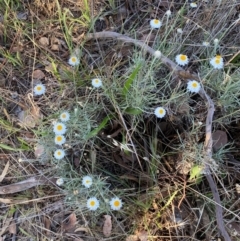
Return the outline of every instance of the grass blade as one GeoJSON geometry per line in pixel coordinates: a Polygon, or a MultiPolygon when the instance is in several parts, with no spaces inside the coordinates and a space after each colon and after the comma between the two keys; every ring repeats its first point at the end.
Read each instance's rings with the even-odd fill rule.
{"type": "Polygon", "coordinates": [[[131,86],[139,71],[142,65],[140,64],[137,65],[137,66],[131,74],[125,83],[123,88],[122,93],[124,97],[126,96],[131,86]]]}
{"type": "Polygon", "coordinates": [[[93,137],[97,135],[98,134],[100,130],[104,128],[108,122],[108,121],[112,119],[112,117],[113,116],[109,115],[105,117],[98,127],[93,130],[88,134],[86,138],[88,139],[93,137]]]}

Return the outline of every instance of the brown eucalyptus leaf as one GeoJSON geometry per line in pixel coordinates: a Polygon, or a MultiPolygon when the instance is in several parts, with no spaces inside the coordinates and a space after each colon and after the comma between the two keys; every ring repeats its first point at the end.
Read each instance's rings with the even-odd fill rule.
{"type": "Polygon", "coordinates": [[[33,78],[36,79],[43,79],[45,76],[45,74],[43,73],[44,72],[38,69],[36,70],[34,70],[33,73],[33,78]]]}
{"type": "Polygon", "coordinates": [[[74,227],[75,228],[77,221],[77,219],[75,213],[72,213],[72,215],[71,213],[67,219],[67,222],[63,222],[62,225],[62,227],[65,232],[69,232],[73,231],[74,227]]]}
{"type": "Polygon", "coordinates": [[[43,46],[45,47],[49,45],[49,41],[47,37],[42,37],[39,39],[39,43],[43,46]]]}
{"type": "Polygon", "coordinates": [[[219,150],[228,143],[228,139],[227,135],[225,131],[218,130],[212,134],[213,145],[213,149],[215,152],[219,150]]]}
{"type": "Polygon", "coordinates": [[[10,224],[8,229],[9,231],[9,233],[14,234],[18,233],[17,232],[17,228],[16,223],[13,219],[10,224]]]}
{"type": "Polygon", "coordinates": [[[127,241],[139,241],[138,235],[131,235],[127,237],[126,240],[127,241]]]}
{"type": "Polygon", "coordinates": [[[31,127],[31,128],[35,127],[36,124],[34,120],[33,115],[32,117],[29,113],[29,111],[23,111],[25,110],[21,111],[18,113],[18,117],[20,121],[20,125],[22,126],[31,127]]]}
{"type": "Polygon", "coordinates": [[[148,235],[146,231],[140,231],[138,234],[138,239],[139,237],[140,241],[147,241],[148,240],[147,237],[148,239],[148,235]]]}
{"type": "Polygon", "coordinates": [[[43,145],[37,144],[34,149],[34,153],[36,158],[38,158],[42,156],[44,154],[45,150],[43,145]]]}
{"type": "Polygon", "coordinates": [[[232,235],[235,236],[240,236],[240,224],[237,222],[233,221],[231,222],[227,225],[230,230],[232,235]]]}
{"type": "Polygon", "coordinates": [[[112,226],[111,216],[109,215],[104,215],[105,220],[104,222],[103,229],[103,233],[105,237],[109,237],[111,236],[112,226]]]}
{"type": "Polygon", "coordinates": [[[51,47],[51,50],[55,51],[59,51],[59,45],[55,44],[54,43],[51,47]]]}

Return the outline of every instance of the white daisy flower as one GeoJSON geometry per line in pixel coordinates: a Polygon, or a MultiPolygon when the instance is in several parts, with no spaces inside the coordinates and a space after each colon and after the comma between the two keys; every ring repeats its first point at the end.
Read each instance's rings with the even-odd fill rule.
{"type": "Polygon", "coordinates": [[[34,90],[34,95],[41,95],[45,93],[46,91],[46,87],[42,84],[38,84],[34,87],[33,92],[34,90]]]}
{"type": "Polygon", "coordinates": [[[92,178],[89,176],[84,176],[82,181],[82,185],[86,187],[87,188],[89,188],[92,184],[92,178]]]}
{"type": "Polygon", "coordinates": [[[55,159],[59,160],[63,159],[65,155],[65,151],[61,149],[57,149],[54,153],[54,155],[55,159]]]}
{"type": "Polygon", "coordinates": [[[92,78],[92,86],[96,88],[98,88],[102,86],[102,80],[98,78],[94,78],[93,80],[92,78]]]}
{"type": "Polygon", "coordinates": [[[194,2],[192,3],[190,3],[190,7],[195,8],[197,8],[197,4],[194,2]]]}
{"type": "Polygon", "coordinates": [[[159,58],[160,58],[162,54],[160,54],[162,53],[158,50],[154,52],[154,57],[159,58]]]}
{"type": "Polygon", "coordinates": [[[156,19],[152,19],[150,22],[150,24],[151,28],[155,29],[159,29],[162,25],[162,22],[160,20],[156,19]]]}
{"type": "Polygon", "coordinates": [[[53,130],[56,135],[61,135],[66,133],[66,125],[62,123],[58,122],[54,124],[54,126],[53,130]]]}
{"type": "Polygon", "coordinates": [[[194,93],[198,93],[201,88],[200,84],[196,81],[194,79],[193,81],[189,81],[187,84],[187,90],[194,93]]]}
{"type": "Polygon", "coordinates": [[[62,135],[56,135],[54,140],[55,142],[55,144],[60,145],[64,144],[66,142],[66,138],[62,135]]]}
{"type": "Polygon", "coordinates": [[[98,209],[99,205],[99,201],[96,197],[92,197],[88,199],[87,202],[87,208],[92,211],[94,211],[98,209]]]}
{"type": "Polygon", "coordinates": [[[61,121],[65,122],[69,120],[70,118],[70,114],[69,113],[65,111],[66,112],[61,113],[60,117],[61,121]]]}
{"type": "Polygon", "coordinates": [[[171,16],[171,10],[167,10],[165,14],[169,17],[171,16]]]}
{"type": "Polygon", "coordinates": [[[203,46],[208,47],[210,46],[210,43],[206,41],[205,40],[202,44],[203,46]]]}
{"type": "Polygon", "coordinates": [[[73,55],[69,58],[68,62],[71,66],[75,66],[79,65],[80,62],[78,58],[76,57],[78,56],[73,55]]]}
{"type": "Polygon", "coordinates": [[[56,180],[56,184],[59,186],[63,185],[64,181],[63,178],[59,178],[56,180]]]}
{"type": "Polygon", "coordinates": [[[159,118],[163,118],[166,114],[166,110],[162,107],[157,107],[154,112],[155,115],[159,118]]]}
{"type": "Polygon", "coordinates": [[[188,64],[189,63],[189,59],[188,59],[187,55],[186,55],[181,54],[177,55],[175,59],[178,65],[183,66],[188,64]]]}
{"type": "Polygon", "coordinates": [[[110,205],[112,210],[120,210],[123,204],[121,200],[122,199],[120,199],[117,197],[114,198],[113,197],[109,203],[110,205]]]}
{"type": "Polygon", "coordinates": [[[177,33],[182,34],[183,32],[182,28],[178,28],[177,31],[177,33]]]}
{"type": "Polygon", "coordinates": [[[210,64],[216,69],[222,69],[224,65],[223,60],[223,58],[219,55],[217,55],[217,56],[213,58],[210,60],[210,64]]]}

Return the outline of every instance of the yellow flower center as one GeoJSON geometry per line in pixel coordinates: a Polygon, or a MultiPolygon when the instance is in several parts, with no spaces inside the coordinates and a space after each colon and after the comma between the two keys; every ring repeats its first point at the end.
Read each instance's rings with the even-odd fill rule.
{"type": "Polygon", "coordinates": [[[76,62],[76,58],[74,57],[72,57],[72,62],[76,62]]]}
{"type": "Polygon", "coordinates": [[[86,180],[86,184],[90,183],[90,180],[86,180]]]}
{"type": "Polygon", "coordinates": [[[115,207],[119,207],[120,205],[120,201],[116,200],[116,202],[115,200],[113,204],[115,207]]]}
{"type": "Polygon", "coordinates": [[[221,55],[216,55],[215,59],[216,58],[217,59],[221,59],[221,55]]]}
{"type": "Polygon", "coordinates": [[[187,58],[187,56],[185,55],[180,55],[180,59],[183,61],[185,61],[187,58]]]}
{"type": "Polygon", "coordinates": [[[99,83],[99,80],[97,79],[95,79],[95,83],[99,83]]]}
{"type": "Polygon", "coordinates": [[[58,125],[57,128],[57,130],[61,131],[63,128],[61,125],[58,125]]]}
{"type": "Polygon", "coordinates": [[[58,151],[57,154],[59,157],[61,155],[61,151],[58,151]]]}
{"type": "Polygon", "coordinates": [[[159,22],[159,20],[155,19],[154,18],[154,22],[153,20],[154,24],[158,24],[159,22]]]}
{"type": "Polygon", "coordinates": [[[91,200],[93,201],[90,201],[90,206],[95,206],[95,201],[91,200]]]}
{"type": "Polygon", "coordinates": [[[41,86],[37,86],[36,90],[37,89],[39,91],[43,90],[42,89],[42,87],[41,86]]]}
{"type": "Polygon", "coordinates": [[[216,58],[215,61],[216,64],[220,64],[220,59],[216,58]]]}
{"type": "Polygon", "coordinates": [[[159,114],[163,114],[164,112],[164,110],[163,109],[159,109],[159,114]]]}
{"type": "Polygon", "coordinates": [[[193,82],[192,85],[193,88],[197,88],[198,84],[195,82],[193,82]]]}
{"type": "Polygon", "coordinates": [[[62,139],[62,137],[60,136],[58,136],[56,137],[57,141],[61,141],[62,139]]]}
{"type": "Polygon", "coordinates": [[[62,114],[62,118],[66,118],[66,114],[62,114]]]}

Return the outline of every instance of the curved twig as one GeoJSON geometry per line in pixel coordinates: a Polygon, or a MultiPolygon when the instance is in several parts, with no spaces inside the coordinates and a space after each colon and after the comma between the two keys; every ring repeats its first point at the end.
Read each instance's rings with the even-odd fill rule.
{"type": "MultiPolygon", "coordinates": [[[[212,158],[212,122],[215,109],[214,104],[212,100],[209,95],[205,91],[203,86],[198,94],[208,103],[208,111],[206,119],[206,134],[204,147],[205,151],[205,156],[206,162],[205,166],[206,172],[206,177],[211,189],[215,202],[215,209],[216,217],[218,228],[226,241],[231,241],[231,239],[225,228],[223,220],[223,211],[221,206],[221,202],[218,190],[216,184],[213,179],[210,173],[209,162],[212,158]]],[[[86,41],[93,39],[110,38],[114,38],[120,41],[132,43],[140,48],[154,56],[155,50],[143,42],[138,40],[133,39],[127,36],[114,32],[102,31],[104,32],[90,33],[86,35],[86,41]]],[[[201,82],[199,77],[188,72],[176,64],[164,55],[161,55],[160,60],[177,75],[183,79],[188,80],[188,79],[195,80],[201,82]]]]}
{"type": "MultiPolygon", "coordinates": [[[[111,38],[114,38],[121,41],[126,42],[132,43],[137,46],[142,48],[145,51],[152,55],[154,55],[155,51],[154,49],[148,46],[148,45],[141,41],[133,39],[127,36],[114,32],[102,31],[104,32],[91,33],[87,34],[86,37],[86,41],[90,40],[91,39],[111,38]]],[[[168,58],[163,55],[161,57],[161,61],[166,65],[171,68],[174,72],[178,71],[182,71],[183,69],[168,58]]]]}

